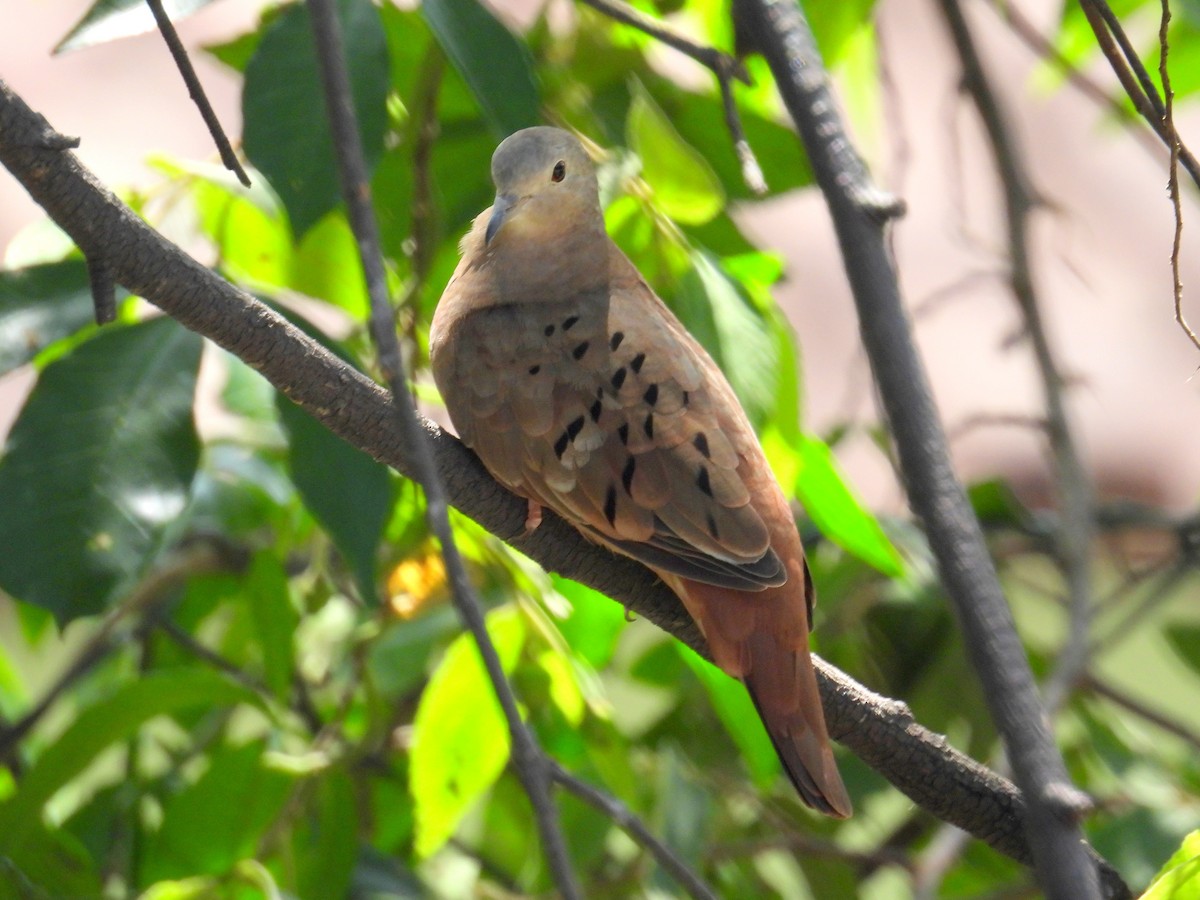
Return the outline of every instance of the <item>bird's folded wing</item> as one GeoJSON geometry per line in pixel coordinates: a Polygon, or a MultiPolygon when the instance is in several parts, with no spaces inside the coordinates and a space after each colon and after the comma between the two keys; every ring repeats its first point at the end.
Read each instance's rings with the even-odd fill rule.
{"type": "Polygon", "coordinates": [[[461,435],[497,477],[517,492],[551,508],[600,541],[653,567],[712,585],[752,591],[783,584],[787,575],[772,548],[767,526],[752,504],[745,477],[757,454],[753,432],[714,363],[638,277],[619,290],[564,302],[489,307],[463,317],[454,362],[438,377],[461,435]]]}

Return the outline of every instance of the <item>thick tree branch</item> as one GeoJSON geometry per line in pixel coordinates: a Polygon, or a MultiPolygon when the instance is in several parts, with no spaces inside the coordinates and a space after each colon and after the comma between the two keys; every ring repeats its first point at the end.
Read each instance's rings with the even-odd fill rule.
{"type": "MultiPolygon", "coordinates": [[[[117,282],[163,309],[187,327],[212,340],[261,372],[273,385],[341,437],[405,475],[413,475],[411,457],[385,390],[342,362],[249,295],[226,282],[159,235],[108,191],[69,153],[62,152],[48,124],[0,80],[0,161],[86,253],[104,256],[117,282]]],[[[943,738],[915,724],[904,705],[875,695],[833,667],[816,658],[819,684],[831,735],[867,762],[918,804],[1024,863],[1032,858],[1023,830],[1024,803],[1013,784],[949,747],[943,738]]],[[[645,568],[591,544],[550,513],[533,535],[525,535],[526,504],[493,481],[473,454],[430,422],[422,422],[450,502],[488,530],[546,567],[603,592],[703,654],[706,650],[696,627],[673,593],[645,568]]],[[[1105,865],[1109,897],[1130,896],[1116,872],[1105,865]]]]}
{"type": "Polygon", "coordinates": [[[1074,817],[1077,796],[1052,737],[1027,660],[978,523],[951,466],[947,443],[901,299],[878,212],[871,200],[877,194],[842,125],[811,30],[795,0],[738,0],[734,9],[770,65],[787,108],[797,126],[832,216],[859,316],[860,330],[896,445],[910,505],[922,519],[945,586],[962,628],[969,654],[1028,805],[1025,823],[1039,881],[1051,898],[1089,898],[1099,895],[1095,867],[1085,852],[1081,831],[1074,817]]]}

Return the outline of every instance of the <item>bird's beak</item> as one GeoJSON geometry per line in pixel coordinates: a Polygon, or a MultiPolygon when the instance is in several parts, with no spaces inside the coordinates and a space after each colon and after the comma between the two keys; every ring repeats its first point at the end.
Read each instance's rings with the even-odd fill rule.
{"type": "Polygon", "coordinates": [[[489,246],[497,233],[498,233],[511,212],[516,205],[518,200],[516,196],[509,194],[497,194],[492,209],[492,213],[485,234],[485,243],[489,246]]]}

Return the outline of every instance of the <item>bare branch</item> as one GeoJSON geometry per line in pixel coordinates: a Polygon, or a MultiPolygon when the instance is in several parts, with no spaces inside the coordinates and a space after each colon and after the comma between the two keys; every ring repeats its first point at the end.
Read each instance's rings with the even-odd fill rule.
{"type": "Polygon", "coordinates": [[[146,0],[162,36],[197,108],[216,145],[223,164],[227,169],[233,172],[244,186],[249,187],[251,182],[235,153],[206,95],[188,55],[169,16],[163,7],[162,0],[146,0]]]}
{"type": "Polygon", "coordinates": [[[617,0],[581,0],[587,5],[608,17],[641,31],[691,58],[712,71],[719,83],[723,104],[726,124],[733,141],[744,181],[749,189],[756,194],[765,194],[768,190],[761,168],[745,135],[732,91],[732,79],[748,84],[752,83],[749,75],[739,60],[712,47],[701,45],[679,34],[662,23],[617,0]]]}
{"type": "Polygon", "coordinates": [[[716,900],[717,896],[713,889],[667,847],[653,835],[641,820],[619,801],[578,778],[558,764],[552,762],[551,776],[560,785],[608,817],[650,853],[664,870],[670,874],[690,896],[699,900],[716,900]]]}

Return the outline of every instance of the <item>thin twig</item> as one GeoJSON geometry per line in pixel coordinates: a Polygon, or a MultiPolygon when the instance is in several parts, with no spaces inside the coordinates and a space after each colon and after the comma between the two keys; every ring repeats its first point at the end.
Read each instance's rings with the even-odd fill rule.
{"type": "Polygon", "coordinates": [[[669,28],[664,24],[617,0],[581,0],[586,4],[609,18],[635,28],[686,55],[710,70],[717,79],[722,97],[726,125],[734,144],[744,182],[751,191],[758,195],[766,194],[768,189],[761,167],[745,135],[732,90],[732,80],[736,79],[746,84],[752,84],[750,76],[741,62],[735,57],[711,47],[699,44],[669,28]]]}
{"type": "Polygon", "coordinates": [[[1200,753],[1200,735],[1190,729],[1183,724],[1151,708],[1105,681],[1098,678],[1093,674],[1086,674],[1079,685],[1082,689],[1105,699],[1167,732],[1174,735],[1189,744],[1193,753],[1200,753]]]}
{"type": "Polygon", "coordinates": [[[1162,0],[1159,34],[1160,51],[1159,72],[1165,96],[1163,111],[1164,128],[1169,138],[1170,156],[1168,174],[1168,192],[1174,215],[1174,228],[1171,258],[1173,300],[1175,320],[1195,347],[1200,350],[1200,338],[1190,325],[1183,311],[1183,291],[1180,260],[1183,228],[1183,214],[1180,194],[1178,173],[1181,145],[1174,123],[1174,93],[1171,86],[1167,63],[1169,46],[1168,34],[1171,15],[1169,0],[1162,0]]]}
{"type": "Polygon", "coordinates": [[[1031,185],[1018,145],[1012,136],[957,0],[939,0],[963,69],[963,87],[972,99],[987,135],[1005,198],[1011,289],[1021,310],[1042,386],[1045,409],[1045,427],[1057,475],[1062,514],[1056,540],[1057,554],[1065,574],[1069,601],[1069,633],[1057,664],[1044,689],[1045,706],[1052,712],[1060,706],[1086,664],[1092,613],[1090,558],[1093,533],[1091,487],[1076,447],[1064,400],[1065,381],[1052,352],[1034,282],[1030,252],[1029,221],[1040,200],[1031,185]]]}
{"type": "Polygon", "coordinates": [[[769,850],[784,849],[804,856],[842,861],[859,867],[874,870],[886,867],[895,867],[912,872],[913,864],[909,854],[900,849],[886,846],[873,850],[855,850],[844,847],[832,841],[819,839],[800,831],[789,831],[768,837],[719,844],[712,847],[709,855],[714,861],[750,857],[769,850]]]}
{"type": "Polygon", "coordinates": [[[207,97],[180,38],[162,4],[162,0],[145,0],[154,15],[157,26],[188,89],[190,96],[196,105],[218,149],[222,162],[227,169],[235,173],[239,181],[246,187],[251,186],[251,181],[237,157],[207,97]]]}
{"type": "Polygon", "coordinates": [[[578,778],[555,762],[551,761],[550,777],[564,788],[609,818],[652,855],[664,871],[671,875],[690,896],[699,900],[716,900],[717,894],[704,880],[651,833],[642,821],[620,801],[578,778]]]}
{"type": "MultiPolygon", "coordinates": [[[[1127,60],[1110,30],[1110,24],[1123,43],[1129,45],[1118,20],[1103,0],[1078,0],[1097,41],[1098,45],[1124,90],[1138,112],[1164,144],[1178,154],[1179,160],[1194,182],[1200,188],[1200,164],[1173,129],[1169,130],[1160,110],[1165,111],[1165,104],[1150,83],[1151,92],[1148,96],[1143,90],[1143,82],[1131,71],[1127,60]]],[[[1138,66],[1144,72],[1139,60],[1138,66]]]]}
{"type": "Polygon", "coordinates": [[[1069,775],[1049,730],[1030,667],[977,520],[954,473],[944,432],[935,408],[925,369],[917,352],[879,219],[862,206],[862,189],[871,183],[864,164],[845,133],[810,27],[795,0],[737,0],[742,20],[756,32],[754,44],[764,52],[786,105],[805,144],[815,177],[829,206],[857,309],[860,329],[897,448],[910,505],[923,522],[948,596],[952,600],[970,657],[1028,805],[1024,822],[1039,881],[1051,898],[1091,898],[1099,893],[1095,862],[1087,856],[1078,822],[1073,820],[1069,775]]]}
{"type": "Polygon", "coordinates": [[[394,328],[394,315],[389,299],[378,232],[345,60],[343,37],[333,0],[309,0],[309,8],[330,126],[338,162],[342,191],[364,271],[370,299],[370,328],[383,373],[391,391],[394,413],[401,424],[426,500],[426,517],[430,529],[440,542],[455,607],[475,641],[511,733],[513,765],[532,805],[548,867],[561,894],[568,900],[581,896],[571,865],[551,789],[549,763],[521,716],[498,654],[487,631],[486,620],[455,543],[445,493],[405,381],[402,353],[394,328]]]}

